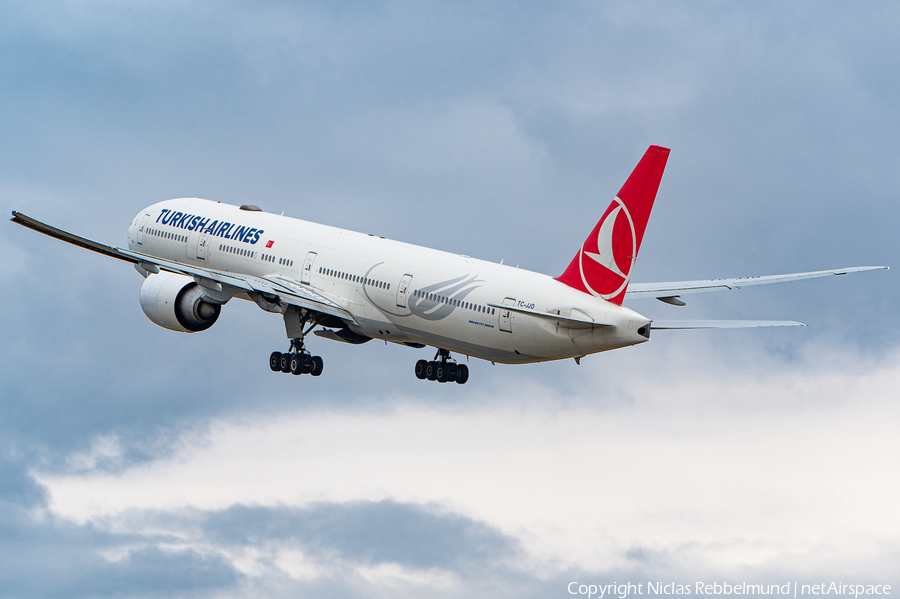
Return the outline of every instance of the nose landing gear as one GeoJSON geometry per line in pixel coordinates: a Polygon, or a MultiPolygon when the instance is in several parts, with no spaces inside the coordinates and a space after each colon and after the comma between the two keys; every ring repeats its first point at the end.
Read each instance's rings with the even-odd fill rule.
{"type": "Polygon", "coordinates": [[[454,381],[460,384],[465,384],[469,376],[469,371],[467,365],[463,364],[457,364],[455,360],[451,358],[449,350],[439,348],[433,361],[419,360],[415,366],[415,374],[418,379],[422,380],[426,379],[443,383],[454,381]]]}

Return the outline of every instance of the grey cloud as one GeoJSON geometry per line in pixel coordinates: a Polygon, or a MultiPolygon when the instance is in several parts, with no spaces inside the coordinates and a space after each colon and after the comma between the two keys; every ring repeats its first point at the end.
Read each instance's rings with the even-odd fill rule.
{"type": "Polygon", "coordinates": [[[44,488],[38,484],[28,473],[25,465],[22,460],[12,461],[14,460],[0,458],[0,503],[25,508],[44,505],[46,501],[46,493],[44,488]]]}
{"type": "Polygon", "coordinates": [[[172,550],[160,547],[160,543],[171,543],[177,539],[156,535],[112,533],[92,525],[77,525],[57,519],[47,512],[45,492],[26,471],[23,463],[0,459],[0,590],[0,597],[70,597],[179,595],[234,585],[242,579],[231,564],[218,555],[204,556],[192,550],[172,550]],[[116,553],[120,559],[109,559],[109,552],[116,553]]]}
{"type": "Polygon", "coordinates": [[[120,564],[112,564],[91,573],[89,577],[75,582],[74,586],[87,596],[94,595],[113,595],[132,594],[136,596],[186,594],[196,591],[213,591],[219,588],[233,586],[242,579],[230,562],[220,556],[206,557],[192,550],[178,551],[166,551],[152,546],[130,551],[120,564]]]}
{"type": "MultiPolygon", "coordinates": [[[[829,548],[785,554],[765,563],[722,565],[706,564],[703,558],[715,544],[724,548],[738,540],[688,543],[673,548],[633,547],[622,550],[618,566],[601,563],[582,569],[530,563],[515,539],[482,522],[434,506],[390,501],[321,503],[305,507],[235,505],[221,510],[134,511],[101,521],[79,525],[21,510],[12,518],[9,502],[0,519],[3,542],[0,546],[0,596],[66,597],[129,596],[202,597],[206,596],[323,597],[422,596],[423,592],[435,597],[567,597],[569,582],[591,584],[666,582],[694,585],[697,581],[763,584],[796,582],[821,583],[820,578],[853,582],[898,583],[890,573],[899,547],[882,547],[877,558],[861,555],[857,561],[834,563],[827,572],[815,569],[829,548]],[[446,573],[454,577],[451,584],[420,582],[398,580],[386,585],[360,574],[359,568],[397,563],[411,572],[446,573]],[[301,549],[307,561],[322,569],[314,575],[294,578],[277,564],[280,551],[301,549]],[[232,558],[254,554],[262,567],[249,575],[236,570],[232,558]]],[[[35,486],[17,465],[4,465],[3,488],[35,486]]]]}
{"type": "Polygon", "coordinates": [[[106,548],[116,549],[115,544],[99,545],[94,543],[88,530],[81,534],[49,534],[52,538],[46,543],[34,540],[20,547],[21,551],[12,554],[8,549],[1,553],[4,565],[0,578],[0,597],[28,597],[169,596],[195,596],[199,593],[205,595],[223,587],[232,587],[240,581],[241,577],[231,564],[219,556],[205,557],[193,551],[169,551],[150,546],[129,552],[117,562],[110,562],[99,554],[106,548]]]}
{"type": "MultiPolygon", "coordinates": [[[[220,511],[133,512],[114,519],[112,529],[134,529],[130,532],[110,532],[109,521],[78,525],[32,511],[42,506],[43,492],[19,464],[3,463],[0,472],[3,512],[0,516],[0,562],[0,597],[33,596],[194,596],[250,588],[265,589],[269,597],[276,592],[266,579],[252,580],[237,571],[227,555],[238,549],[268,553],[275,549],[301,548],[313,562],[336,567],[348,577],[357,566],[397,563],[411,570],[437,570],[453,572],[473,582],[506,570],[518,553],[518,542],[486,524],[435,507],[393,502],[320,503],[307,508],[273,507],[236,505],[220,511]]],[[[328,595],[346,583],[326,572],[323,579],[300,585],[306,588],[319,588],[328,595]]],[[[279,580],[290,587],[297,587],[282,571],[279,580]]],[[[273,573],[281,571],[270,562],[273,573]]]]}
{"type": "Polygon", "coordinates": [[[438,568],[445,569],[470,568],[478,565],[481,569],[516,555],[516,542],[485,524],[452,514],[440,513],[424,507],[387,501],[341,504],[320,504],[304,509],[283,507],[277,508],[238,506],[205,515],[202,526],[205,535],[220,542],[255,545],[270,539],[296,543],[318,554],[334,552],[348,560],[367,563],[394,562],[418,569],[438,568]]]}

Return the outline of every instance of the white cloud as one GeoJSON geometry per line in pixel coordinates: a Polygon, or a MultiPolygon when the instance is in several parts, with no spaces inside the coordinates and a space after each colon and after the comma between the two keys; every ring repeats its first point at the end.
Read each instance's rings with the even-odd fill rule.
{"type": "Polygon", "coordinates": [[[546,577],[571,567],[594,571],[630,566],[624,552],[635,548],[662,555],[677,553],[684,568],[702,564],[723,572],[769,564],[806,571],[837,559],[876,558],[900,537],[900,519],[894,507],[900,500],[895,424],[900,413],[894,393],[900,370],[900,351],[874,364],[847,354],[824,356],[810,348],[812,357],[786,367],[748,351],[723,359],[699,352],[665,355],[654,369],[637,361],[616,377],[598,376],[593,388],[575,398],[531,383],[513,384],[502,398],[474,397],[464,405],[448,407],[401,401],[392,413],[295,413],[248,421],[217,421],[206,435],[185,437],[184,448],[172,457],[115,474],[42,475],[39,479],[50,489],[54,514],[80,522],[103,522],[127,510],[216,509],[238,504],[307,506],[312,503],[389,499],[402,502],[431,503],[486,523],[521,541],[530,568],[546,577]]]}
{"type": "MultiPolygon", "coordinates": [[[[295,549],[286,549],[278,552],[274,558],[273,563],[290,577],[296,580],[304,580],[313,579],[322,575],[328,571],[309,559],[309,557],[305,552],[295,549]]],[[[248,573],[253,573],[248,569],[242,569],[248,573]]]]}
{"type": "Polygon", "coordinates": [[[416,586],[439,591],[447,590],[458,586],[459,582],[456,576],[451,573],[435,569],[423,570],[411,570],[395,563],[386,563],[378,565],[360,568],[357,573],[367,582],[385,590],[395,589],[410,586],[416,586]]]}

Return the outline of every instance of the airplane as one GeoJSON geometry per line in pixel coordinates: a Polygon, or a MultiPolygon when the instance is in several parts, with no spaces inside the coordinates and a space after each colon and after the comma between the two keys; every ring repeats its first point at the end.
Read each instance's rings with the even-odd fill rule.
{"type": "Polygon", "coordinates": [[[129,227],[127,249],[102,244],[53,227],[13,210],[11,221],[60,240],[132,264],[144,279],[140,292],[141,310],[158,326],[189,334],[209,329],[218,320],[223,305],[236,298],[256,303],[262,309],[282,316],[289,344],[288,352],[273,351],[269,362],[271,371],[320,376],[324,362],[305,347],[308,334],[350,344],[362,344],[373,339],[420,348],[431,346],[437,350],[433,360],[417,360],[414,373],[418,379],[466,384],[470,370],[451,356],[452,352],[497,363],[521,364],[573,358],[578,364],[586,355],[649,342],[652,330],[806,326],[796,321],[735,320],[652,320],[623,305],[625,299],[654,298],[677,307],[685,305],[682,296],[889,268],[873,266],[767,276],[659,283],[629,284],[670,151],[657,145],[650,146],[562,274],[556,278],[528,270],[265,212],[255,205],[234,206],[197,198],[171,199],[140,210],[129,227]]]}

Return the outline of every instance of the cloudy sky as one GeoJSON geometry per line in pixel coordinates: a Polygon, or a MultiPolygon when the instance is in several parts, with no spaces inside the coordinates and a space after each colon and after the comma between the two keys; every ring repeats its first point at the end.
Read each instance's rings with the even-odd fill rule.
{"type": "MultiPolygon", "coordinates": [[[[681,309],[644,299],[629,306],[650,317],[793,319],[810,324],[806,329],[655,333],[652,343],[583,360],[515,367],[473,361],[467,386],[424,384],[413,377],[413,363],[432,352],[372,343],[355,348],[317,338],[311,343],[327,364],[321,378],[274,376],[266,366],[269,352],[287,348],[280,319],[243,302],[228,304],[215,328],[186,336],[157,328],[139,310],[140,278],[131,267],[7,224],[0,228],[0,597],[568,597],[569,582],[843,582],[900,585],[900,441],[899,283],[894,270],[698,297],[681,309]]],[[[649,144],[673,148],[633,279],[639,282],[769,274],[861,265],[898,265],[900,8],[894,3],[564,2],[226,2],[86,0],[13,2],[0,5],[0,202],[8,215],[14,209],[103,242],[121,245],[133,216],[151,202],[187,196],[261,205],[262,209],[558,275],[649,144]]]]}

